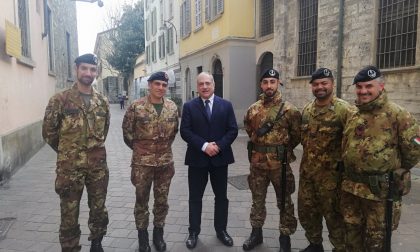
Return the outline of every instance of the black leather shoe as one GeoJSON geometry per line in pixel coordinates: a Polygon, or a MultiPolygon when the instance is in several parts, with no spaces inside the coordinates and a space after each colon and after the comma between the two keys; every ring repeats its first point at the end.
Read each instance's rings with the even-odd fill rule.
{"type": "Polygon", "coordinates": [[[310,245],[306,248],[305,249],[300,251],[301,252],[324,252],[324,249],[322,244],[318,244],[310,243],[310,245]]]}
{"type": "Polygon", "coordinates": [[[233,240],[227,232],[226,230],[222,230],[224,231],[217,232],[217,238],[225,245],[231,247],[229,246],[233,246],[233,240]]]}
{"type": "Polygon", "coordinates": [[[162,252],[166,250],[166,244],[163,238],[164,231],[162,227],[154,227],[153,232],[153,243],[157,251],[162,252]]]}
{"type": "Polygon", "coordinates": [[[291,252],[291,247],[290,236],[286,235],[280,235],[279,239],[280,245],[280,252],[291,252]]]}
{"type": "Polygon", "coordinates": [[[197,243],[198,237],[197,233],[191,232],[193,233],[190,233],[186,241],[186,246],[188,249],[192,249],[196,247],[197,243]]]}
{"type": "Polygon", "coordinates": [[[262,228],[252,228],[252,231],[250,237],[244,242],[243,246],[243,250],[248,251],[252,249],[258,245],[263,243],[263,241],[262,228]]]}

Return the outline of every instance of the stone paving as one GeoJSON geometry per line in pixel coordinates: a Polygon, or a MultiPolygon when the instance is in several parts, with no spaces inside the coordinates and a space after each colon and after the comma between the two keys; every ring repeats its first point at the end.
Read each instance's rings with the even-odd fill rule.
{"type": "MultiPolygon", "coordinates": [[[[0,251],[61,251],[58,239],[58,231],[60,219],[59,199],[54,190],[56,155],[49,146],[44,146],[34,157],[18,170],[11,180],[0,187],[0,220],[13,221],[5,237],[0,235],[0,251]]],[[[106,142],[110,175],[110,179],[106,204],[109,212],[110,221],[107,234],[103,241],[105,251],[112,252],[138,251],[137,232],[135,228],[133,213],[135,198],[135,192],[130,180],[130,168],[131,150],[123,144],[121,125],[124,110],[120,110],[118,105],[111,105],[111,128],[106,142]]],[[[217,240],[213,227],[213,197],[210,185],[207,187],[203,201],[202,229],[197,247],[193,251],[205,252],[216,251],[242,251],[242,244],[251,231],[249,216],[251,197],[249,189],[237,188],[228,184],[228,196],[230,201],[228,231],[234,239],[234,246],[230,248],[224,246],[217,240]]],[[[183,164],[186,146],[178,134],[173,146],[176,172],[170,189],[169,204],[170,208],[166,223],[164,236],[167,243],[167,251],[176,252],[190,251],[184,246],[188,231],[188,204],[187,167],[183,164]]],[[[393,251],[420,251],[420,240],[417,236],[420,232],[420,170],[416,168],[413,172],[413,187],[411,193],[404,199],[403,214],[399,228],[393,235],[393,251]]],[[[264,236],[264,243],[252,251],[262,252],[278,251],[278,231],[279,213],[275,203],[274,191],[270,185],[267,197],[267,219],[263,230],[264,236]]],[[[246,175],[249,171],[246,149],[247,135],[242,130],[233,145],[236,163],[229,168],[229,176],[246,175]]],[[[82,251],[89,251],[89,243],[87,239],[89,231],[87,226],[88,212],[86,192],[83,196],[80,212],[81,236],[82,251]]],[[[295,252],[306,247],[307,243],[301,225],[292,237],[292,247],[295,252]]],[[[298,183],[298,167],[302,151],[298,147],[296,152],[299,159],[292,166],[298,183]]],[[[324,249],[331,252],[331,245],[328,241],[328,234],[324,229],[324,249]]],[[[293,198],[296,206],[297,193],[293,193],[293,198]]],[[[151,196],[150,206],[154,203],[151,196]]],[[[150,232],[153,227],[149,225],[150,232]]]]}

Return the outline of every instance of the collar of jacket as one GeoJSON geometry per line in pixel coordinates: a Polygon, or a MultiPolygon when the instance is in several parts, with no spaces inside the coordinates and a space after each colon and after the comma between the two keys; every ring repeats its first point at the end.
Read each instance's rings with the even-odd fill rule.
{"type": "MultiPolygon", "coordinates": [[[[80,97],[80,92],[77,86],[77,82],[75,82],[72,87],[71,90],[71,94],[70,99],[78,106],[82,108],[83,108],[84,104],[81,95],[80,97]]],[[[92,109],[101,103],[99,97],[98,99],[98,94],[99,94],[96,90],[96,89],[91,86],[92,93],[91,105],[89,109],[90,110],[92,109]]]]}
{"type": "Polygon", "coordinates": [[[377,98],[370,102],[365,104],[357,104],[357,102],[356,101],[356,105],[360,111],[373,111],[373,110],[382,108],[388,101],[387,94],[385,90],[382,91],[382,92],[377,98]]]}

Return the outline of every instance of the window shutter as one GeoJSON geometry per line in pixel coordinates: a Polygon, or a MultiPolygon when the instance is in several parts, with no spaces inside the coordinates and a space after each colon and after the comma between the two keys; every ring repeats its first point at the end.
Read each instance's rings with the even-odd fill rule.
{"type": "Polygon", "coordinates": [[[210,19],[210,0],[205,0],[205,20],[208,22],[210,19]]]}
{"type": "Polygon", "coordinates": [[[180,33],[181,37],[182,37],[186,36],[183,34],[185,34],[184,29],[185,24],[184,15],[184,2],[181,6],[180,11],[180,21],[181,19],[180,26],[180,33]]]}
{"type": "Polygon", "coordinates": [[[191,1],[189,0],[187,1],[186,2],[186,12],[185,10],[186,14],[186,35],[189,35],[191,31],[191,1]]]}
{"type": "Polygon", "coordinates": [[[222,13],[223,13],[224,7],[224,0],[217,0],[216,5],[216,10],[218,15],[222,13]]]}

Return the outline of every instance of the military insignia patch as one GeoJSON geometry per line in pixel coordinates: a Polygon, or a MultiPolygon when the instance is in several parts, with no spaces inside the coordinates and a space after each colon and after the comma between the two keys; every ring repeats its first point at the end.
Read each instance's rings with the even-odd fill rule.
{"type": "Polygon", "coordinates": [[[323,73],[325,74],[323,75],[327,77],[330,76],[330,71],[328,69],[324,69],[323,73]]]}
{"type": "Polygon", "coordinates": [[[275,76],[275,74],[276,74],[274,70],[270,70],[269,73],[270,76],[275,76]]]}
{"type": "Polygon", "coordinates": [[[376,72],[373,70],[372,69],[368,70],[368,73],[367,73],[370,78],[374,79],[376,76],[376,72]]]}
{"type": "Polygon", "coordinates": [[[420,145],[420,137],[415,137],[414,136],[413,141],[416,145],[420,145]]]}

